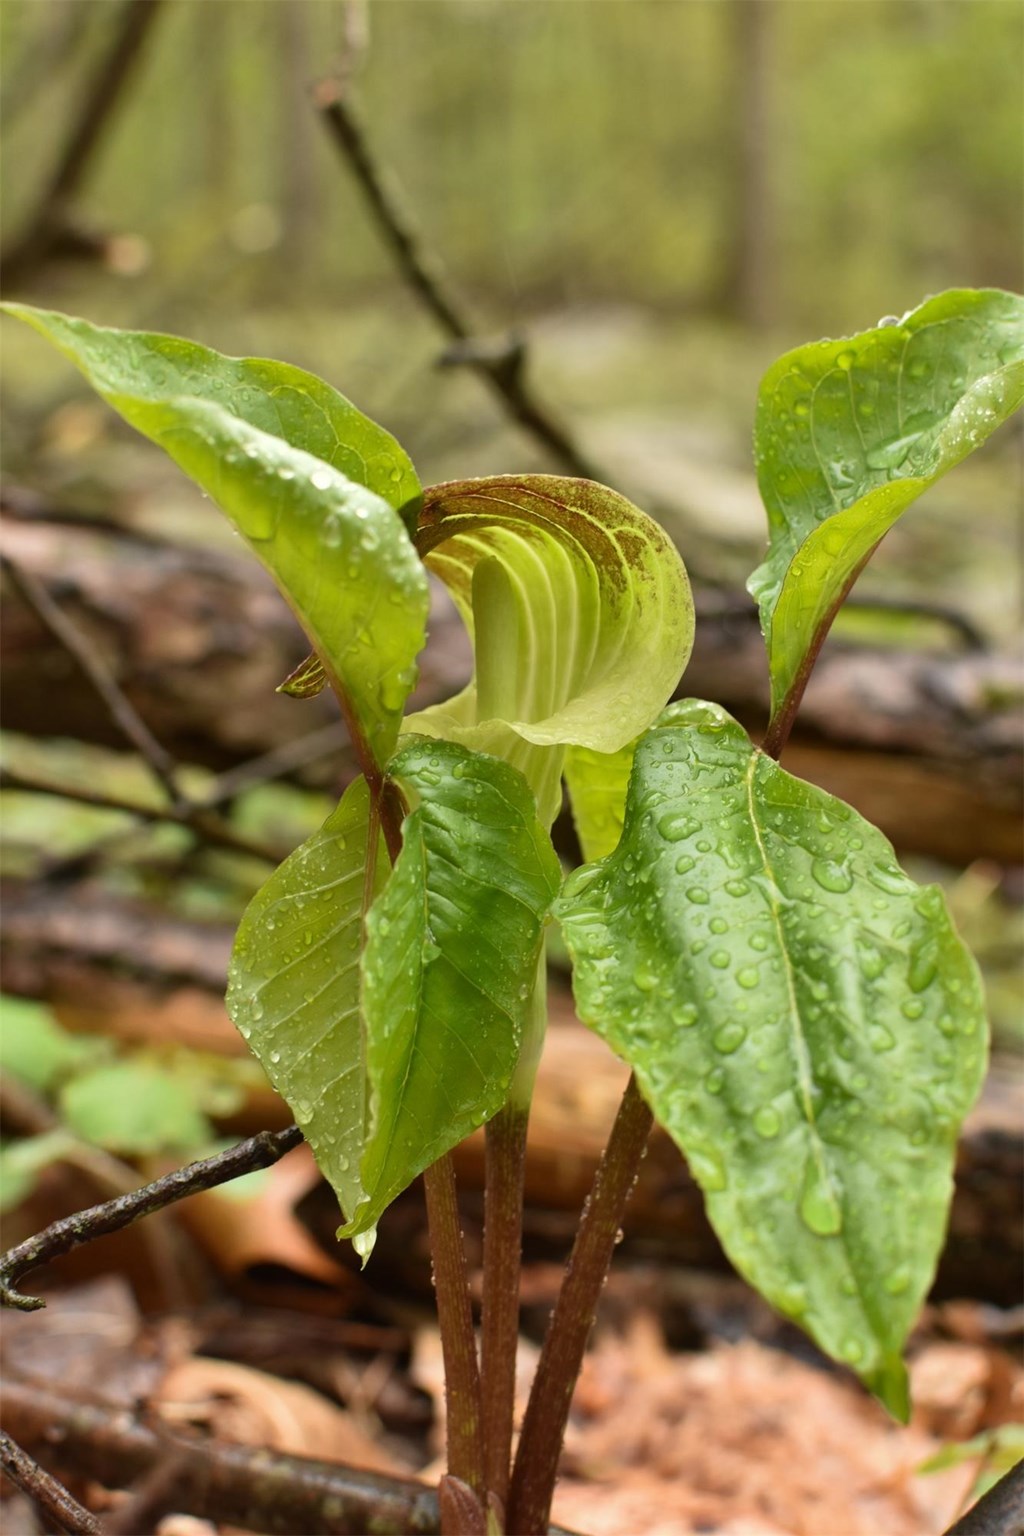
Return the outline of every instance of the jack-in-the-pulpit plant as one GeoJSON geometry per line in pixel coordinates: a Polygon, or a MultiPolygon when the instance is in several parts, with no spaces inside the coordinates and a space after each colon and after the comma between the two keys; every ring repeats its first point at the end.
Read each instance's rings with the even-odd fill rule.
{"type": "Polygon", "coordinates": [[[1024,399],[1024,300],[1000,291],[951,291],[857,336],[805,346],[779,359],[761,384],[755,427],[756,470],[770,525],[767,556],[750,581],[766,637],[773,714],[760,746],[717,703],[674,697],[691,649],[694,611],[682,558],[657,524],[616,492],[593,483],[530,473],[422,487],[399,443],[321,380],[285,363],[225,357],[184,339],[112,330],[17,304],[5,307],[56,344],[130,423],[164,448],[222,509],[272,574],[309,637],[314,652],[283,686],[301,697],[329,685],[349,726],[361,771],[324,825],[274,872],[242,918],[232,961],[228,1005],[235,1022],[300,1124],[344,1214],[340,1232],[369,1257],[380,1215],[425,1170],[449,1383],[451,1473],[442,1511],[446,1531],[546,1530],[558,1446],[536,1450],[543,1415],[557,1443],[602,1275],[594,1271],[575,1349],[548,1338],[548,1404],[537,1405],[509,1480],[522,1140],[545,1021],[544,932],[557,918],[572,958],[578,1013],[632,1069],[633,1165],[617,1172],[624,1202],[651,1112],[678,1144],[705,1195],[709,1218],[739,1273],[903,1418],[909,1410],[902,1348],[934,1273],[950,1201],[955,1139],[986,1068],[986,1028],[979,978],[935,887],[920,888],[901,870],[885,837],[848,806],[778,765],[812,665],[833,619],[870,554],[907,505],[991,434],[1024,399]],[[482,1391],[466,1300],[452,1295],[453,1204],[438,1171],[452,1147],[490,1121],[482,1391]],[[449,702],[406,716],[428,621],[428,571],[446,583],[474,642],[471,684],[449,702]],[[564,881],[548,833],[567,789],[586,862],[564,881]]]}

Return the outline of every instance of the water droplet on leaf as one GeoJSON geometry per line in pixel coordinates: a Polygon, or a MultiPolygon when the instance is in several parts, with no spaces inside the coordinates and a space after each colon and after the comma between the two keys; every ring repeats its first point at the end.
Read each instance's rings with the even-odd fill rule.
{"type": "Polygon", "coordinates": [[[835,893],[844,893],[849,891],[853,884],[853,877],[845,863],[834,860],[818,858],[812,862],[811,871],[812,877],[822,889],[835,893]]]}
{"type": "Polygon", "coordinates": [[[830,1236],[839,1233],[842,1227],[842,1216],[840,1206],[817,1161],[812,1160],[807,1163],[799,1206],[800,1216],[810,1231],[821,1236],[830,1236]]]}

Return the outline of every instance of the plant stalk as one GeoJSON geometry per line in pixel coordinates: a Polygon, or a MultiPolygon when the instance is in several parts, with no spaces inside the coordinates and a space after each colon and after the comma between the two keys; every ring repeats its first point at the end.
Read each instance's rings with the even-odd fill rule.
{"type": "MultiPolygon", "coordinates": [[[[464,1245],[456,1198],[455,1178],[450,1156],[446,1155],[425,1171],[424,1180],[446,1387],[448,1473],[464,1482],[482,1500],[486,1497],[481,1388],[464,1245]]],[[[461,1532],[444,1530],[443,1536],[461,1536],[461,1532]]]]}
{"type": "Polygon", "coordinates": [[[539,1536],[546,1531],[571,1400],[627,1203],[654,1118],[639,1092],[635,1077],[631,1076],[585,1206],[563,1284],[551,1318],[530,1395],[511,1481],[507,1529],[519,1536],[539,1536]]]}
{"type": "MultiPolygon", "coordinates": [[[[482,1503],[486,1498],[481,1387],[463,1234],[459,1217],[454,1170],[448,1153],[423,1172],[436,1301],[445,1376],[448,1470],[451,1477],[462,1481],[482,1503]]],[[[371,783],[371,798],[379,813],[381,827],[392,863],[397,859],[402,840],[402,803],[394,785],[379,781],[376,789],[371,783]]],[[[464,1536],[457,1501],[447,1501],[442,1514],[442,1536],[464,1536]]]]}
{"type": "Polygon", "coordinates": [[[488,1124],[485,1135],[485,1218],[483,1252],[483,1300],[481,1350],[481,1379],[484,1391],[483,1420],[487,1490],[505,1504],[508,1498],[513,1427],[518,1336],[524,1181],[528,1110],[511,1101],[488,1124]]]}

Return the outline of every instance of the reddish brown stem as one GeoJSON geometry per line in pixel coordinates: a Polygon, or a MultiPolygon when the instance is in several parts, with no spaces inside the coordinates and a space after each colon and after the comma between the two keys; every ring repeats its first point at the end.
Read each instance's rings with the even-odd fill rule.
{"type": "MultiPolygon", "coordinates": [[[[481,1391],[463,1235],[457,1206],[455,1179],[450,1157],[446,1155],[425,1172],[424,1179],[440,1333],[445,1374],[449,1473],[467,1485],[481,1500],[485,1494],[481,1391]]],[[[453,1530],[444,1536],[460,1536],[453,1530]]]]}
{"type": "Polygon", "coordinates": [[[519,1313],[519,1292],[527,1122],[527,1111],[510,1103],[487,1125],[485,1147],[485,1219],[483,1253],[483,1300],[481,1346],[481,1378],[484,1386],[483,1419],[487,1489],[504,1504],[508,1496],[514,1409],[519,1313]]]}
{"type": "Polygon", "coordinates": [[[511,1482],[507,1529],[519,1536],[538,1536],[546,1530],[571,1400],[629,1196],[634,1185],[653,1117],[631,1076],[585,1206],[564,1281],[550,1321],[530,1395],[511,1482]]]}

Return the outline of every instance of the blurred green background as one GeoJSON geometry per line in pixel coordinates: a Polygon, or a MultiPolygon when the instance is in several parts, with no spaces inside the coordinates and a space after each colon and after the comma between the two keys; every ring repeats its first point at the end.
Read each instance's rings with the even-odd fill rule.
{"type": "MultiPolygon", "coordinates": [[[[188,333],[226,351],[282,356],[318,371],[400,435],[426,481],[546,463],[471,375],[435,367],[442,339],[400,277],[313,106],[312,85],[356,59],[355,89],[376,155],[488,335],[522,328],[540,391],[611,481],[718,545],[724,575],[742,582],[764,537],[748,448],[757,378],[779,351],[815,336],[859,330],[947,286],[1020,286],[1024,199],[1024,9],[1012,0],[358,0],[165,0],[74,202],[76,218],[116,239],[105,262],[50,263],[6,291],[103,321],[188,333]]],[[[120,21],[117,0],[5,0],[0,9],[4,135],[3,236],[8,249],[30,220],[90,79],[120,21]]],[[[1007,432],[892,536],[867,580],[873,590],[924,584],[935,599],[960,603],[998,638],[1010,632],[1019,612],[1015,549],[1020,466],[1007,432]]],[[[45,474],[35,430],[41,417],[80,386],[31,336],[6,326],[7,466],[45,474]]]]}

